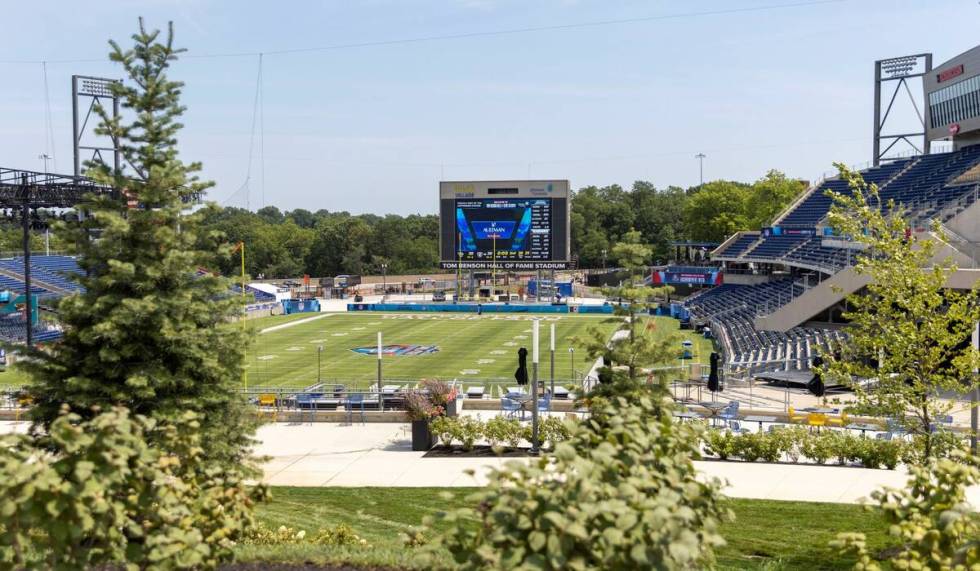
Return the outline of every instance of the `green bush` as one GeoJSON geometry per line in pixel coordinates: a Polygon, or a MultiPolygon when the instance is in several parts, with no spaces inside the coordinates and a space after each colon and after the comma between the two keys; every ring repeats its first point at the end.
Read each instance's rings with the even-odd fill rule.
{"type": "Polygon", "coordinates": [[[822,437],[822,433],[813,434],[809,433],[800,443],[800,450],[802,455],[807,458],[818,464],[825,464],[834,454],[833,443],[829,439],[822,437]]]}
{"type": "MultiPolygon", "coordinates": [[[[871,494],[889,526],[889,534],[899,541],[897,551],[890,559],[890,569],[965,570],[980,569],[980,519],[966,500],[966,489],[970,486],[980,483],[980,459],[955,450],[951,458],[933,459],[923,466],[916,465],[910,466],[911,477],[906,488],[899,490],[885,488],[871,494]]],[[[855,569],[866,571],[879,571],[883,568],[868,551],[864,533],[842,533],[832,544],[858,559],[855,569]]]]}
{"type": "Polygon", "coordinates": [[[253,524],[252,503],[264,495],[264,487],[246,488],[241,473],[230,467],[217,467],[203,459],[198,422],[191,412],[167,425],[129,413],[120,407],[83,422],[78,415],[65,413],[53,422],[46,435],[8,435],[0,438],[0,496],[3,500],[0,534],[0,569],[29,568],[78,569],[125,563],[137,568],[213,568],[232,557],[232,547],[253,524]],[[148,445],[148,441],[160,443],[160,447],[148,445]]]}
{"type": "Polygon", "coordinates": [[[433,419],[430,423],[430,431],[435,438],[445,446],[451,446],[454,432],[454,424],[456,417],[439,416],[433,419]]]}
{"type": "MultiPolygon", "coordinates": [[[[958,452],[965,451],[967,447],[964,439],[952,431],[942,429],[930,435],[932,448],[931,457],[936,458],[948,458],[953,456],[958,452]]],[[[916,434],[903,450],[903,463],[919,465],[928,463],[929,459],[925,455],[925,436],[916,434]]]]}
{"type": "Polygon", "coordinates": [[[434,538],[429,552],[434,564],[447,550],[462,569],[629,569],[652,568],[671,569],[704,568],[713,565],[713,549],[725,543],[718,532],[719,523],[731,515],[722,502],[719,481],[699,479],[690,459],[698,456],[698,428],[693,424],[676,424],[669,414],[659,414],[670,404],[641,397],[632,402],[620,397],[593,409],[591,417],[570,429],[570,438],[534,462],[509,462],[505,469],[491,472],[489,485],[469,497],[466,503],[475,507],[450,511],[437,516],[446,529],[434,538]]]}
{"type": "Polygon", "coordinates": [[[732,432],[721,430],[708,430],[704,432],[703,439],[706,447],[705,452],[706,454],[718,456],[723,461],[736,454],[736,437],[732,432]]]}
{"type": "Polygon", "coordinates": [[[539,429],[539,439],[543,447],[553,449],[559,443],[565,441],[569,438],[570,432],[569,423],[562,418],[555,416],[549,416],[540,420],[539,429]]]}
{"type": "Polygon", "coordinates": [[[329,546],[348,546],[367,545],[367,541],[359,537],[349,525],[342,523],[332,528],[322,528],[312,535],[303,530],[297,530],[282,525],[274,531],[263,525],[256,526],[245,535],[242,542],[246,544],[257,545],[273,545],[306,544],[329,546]]]}
{"type": "Polygon", "coordinates": [[[519,446],[522,436],[522,428],[520,422],[516,419],[499,416],[495,416],[485,422],[483,429],[484,436],[490,446],[496,448],[503,443],[510,448],[515,448],[519,446]]]}

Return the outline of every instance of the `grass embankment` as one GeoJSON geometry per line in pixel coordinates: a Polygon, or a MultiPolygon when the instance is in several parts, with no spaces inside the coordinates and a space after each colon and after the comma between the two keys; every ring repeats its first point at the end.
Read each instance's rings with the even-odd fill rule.
{"type": "MultiPolygon", "coordinates": [[[[423,568],[416,552],[404,546],[399,537],[399,533],[419,524],[423,517],[462,503],[471,490],[434,488],[274,488],[272,502],[259,507],[259,519],[272,529],[282,525],[311,532],[318,528],[346,523],[370,543],[368,548],[331,548],[305,545],[291,546],[240,546],[239,557],[242,561],[346,564],[366,567],[423,568]],[[440,495],[447,491],[454,496],[450,503],[443,500],[440,495]]],[[[753,500],[729,500],[737,520],[723,525],[723,534],[729,544],[718,552],[719,569],[812,570],[849,568],[853,562],[838,555],[828,544],[841,531],[861,531],[867,533],[872,551],[886,546],[885,526],[878,515],[853,505],[753,500]]]]}

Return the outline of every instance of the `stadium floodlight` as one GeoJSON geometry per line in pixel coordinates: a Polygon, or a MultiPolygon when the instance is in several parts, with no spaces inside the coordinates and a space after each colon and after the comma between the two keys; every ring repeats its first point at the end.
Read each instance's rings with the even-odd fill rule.
{"type": "MultiPolygon", "coordinates": [[[[888,152],[899,142],[903,142],[917,153],[929,154],[929,143],[927,137],[927,126],[929,118],[929,109],[924,100],[922,113],[908,83],[910,79],[921,78],[932,71],[932,54],[915,54],[875,61],[873,165],[878,166],[888,152]],[[899,91],[904,91],[915,112],[915,119],[921,127],[921,131],[909,132],[885,133],[888,120],[899,91]],[[882,89],[885,82],[893,82],[894,87],[891,92],[884,114],[882,114],[882,89]],[[921,137],[921,149],[913,140],[921,137]],[[882,141],[890,142],[882,151],[882,141]]],[[[897,118],[896,123],[907,124],[909,122],[897,118]]]]}
{"type": "Polygon", "coordinates": [[[102,152],[111,152],[113,156],[113,168],[117,173],[121,168],[121,152],[116,142],[110,141],[111,146],[83,145],[81,143],[90,119],[97,107],[104,108],[103,103],[111,104],[111,115],[113,119],[118,119],[120,114],[120,102],[119,97],[113,93],[113,85],[121,82],[111,79],[85,76],[72,75],[73,140],[74,170],[74,176],[80,176],[82,164],[81,151],[91,151],[90,158],[102,161],[102,152]],[[83,118],[80,112],[80,98],[89,98],[88,105],[83,118]]]}

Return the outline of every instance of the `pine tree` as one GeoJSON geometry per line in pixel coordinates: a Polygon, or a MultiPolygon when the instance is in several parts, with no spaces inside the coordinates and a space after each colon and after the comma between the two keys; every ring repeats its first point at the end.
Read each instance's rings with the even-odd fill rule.
{"type": "MultiPolygon", "coordinates": [[[[629,272],[629,284],[603,290],[606,297],[620,302],[614,307],[614,317],[606,321],[621,324],[629,334],[609,341],[607,332],[598,327],[589,327],[589,337],[577,340],[591,358],[604,357],[614,365],[622,365],[627,367],[626,377],[632,382],[637,382],[642,367],[649,367],[676,358],[679,353],[679,337],[675,335],[662,335],[657,333],[655,322],[644,318],[656,297],[668,297],[673,290],[668,286],[657,288],[635,284],[636,274],[643,269],[651,253],[651,249],[642,243],[640,231],[631,230],[624,235],[624,239],[611,249],[617,262],[629,272]]],[[[613,371],[600,371],[605,375],[613,371]]]]}
{"type": "Polygon", "coordinates": [[[212,184],[198,179],[199,163],[184,164],[179,158],[176,137],[182,126],[178,120],[185,109],[179,102],[183,84],[169,79],[166,73],[181,51],[173,46],[172,23],[164,40],[158,30],[147,31],[141,18],[133,47],[125,50],[112,41],[110,59],[122,65],[128,79],[112,85],[124,111],[118,120],[99,107],[101,122],[97,133],[110,137],[120,149],[126,168],[116,170],[98,159],[89,164],[88,176],[121,191],[111,196],[91,197],[79,208],[87,214],[82,221],[58,226],[59,235],[78,244],[83,275],[74,278],[85,291],[63,299],[58,308],[65,331],[63,339],[46,349],[32,351],[26,367],[33,379],[29,389],[35,401],[33,416],[36,428],[46,428],[58,415],[63,402],[82,417],[92,417],[98,408],[121,404],[136,413],[158,418],[172,417],[189,410],[201,414],[202,443],[209,458],[224,463],[239,463],[246,455],[255,425],[243,397],[235,391],[242,377],[246,335],[240,328],[222,326],[240,314],[240,297],[229,295],[229,281],[198,270],[216,253],[230,255],[230,248],[218,245],[216,236],[198,236],[199,220],[187,207],[212,184]]]}

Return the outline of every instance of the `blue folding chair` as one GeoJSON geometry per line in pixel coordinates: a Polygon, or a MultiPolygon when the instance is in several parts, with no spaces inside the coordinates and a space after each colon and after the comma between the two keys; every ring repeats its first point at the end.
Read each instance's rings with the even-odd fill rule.
{"type": "Polygon", "coordinates": [[[718,418],[728,421],[736,420],[738,418],[739,402],[737,401],[730,401],[730,403],[718,414],[718,418]]]}
{"type": "Polygon", "coordinates": [[[361,421],[364,425],[365,419],[364,394],[360,393],[356,393],[349,396],[345,403],[345,409],[347,413],[348,424],[353,424],[352,420],[355,409],[359,410],[361,421]]]}
{"type": "Polygon", "coordinates": [[[521,409],[520,403],[517,401],[512,399],[505,396],[501,398],[501,410],[504,412],[506,417],[515,417],[521,409]]]}
{"type": "Polygon", "coordinates": [[[551,396],[549,392],[543,398],[539,399],[537,403],[537,407],[539,412],[549,412],[551,409],[551,396]]]}

